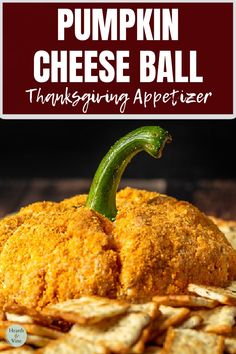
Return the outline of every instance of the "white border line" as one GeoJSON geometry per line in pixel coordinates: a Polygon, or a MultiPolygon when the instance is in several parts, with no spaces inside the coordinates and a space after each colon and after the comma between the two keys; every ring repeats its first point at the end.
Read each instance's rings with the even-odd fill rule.
{"type": "MultiPolygon", "coordinates": [[[[100,114],[23,114],[18,114],[14,115],[10,114],[3,114],[3,39],[3,13],[2,4],[7,3],[64,3],[68,4],[73,3],[110,3],[110,0],[89,0],[84,1],[72,0],[66,2],[66,0],[40,0],[36,1],[28,0],[21,1],[9,0],[0,0],[0,48],[1,52],[0,59],[0,119],[14,119],[27,120],[31,119],[38,120],[46,120],[50,119],[55,120],[106,120],[110,119],[113,120],[151,120],[155,119],[174,120],[187,120],[192,119],[205,120],[212,119],[219,120],[232,119],[236,118],[236,42],[236,0],[199,0],[191,1],[181,0],[177,1],[167,0],[149,0],[145,3],[188,3],[212,3],[210,4],[219,3],[233,3],[233,114],[189,114],[159,114],[161,115],[155,114],[106,114],[108,115],[100,114]]],[[[126,1],[122,0],[115,0],[114,3],[144,3],[144,0],[128,0],[126,1]]]]}

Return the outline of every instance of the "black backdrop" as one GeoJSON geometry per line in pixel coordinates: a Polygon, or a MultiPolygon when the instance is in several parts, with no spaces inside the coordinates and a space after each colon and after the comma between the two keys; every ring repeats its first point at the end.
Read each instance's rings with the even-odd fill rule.
{"type": "Polygon", "coordinates": [[[142,125],[153,125],[157,124],[169,130],[173,137],[173,142],[166,147],[162,159],[158,162],[143,153],[136,156],[124,175],[131,178],[173,178],[178,179],[219,178],[236,178],[235,160],[236,142],[235,136],[236,120],[215,121],[177,120],[165,121],[161,120],[145,121],[133,121],[124,119],[112,121],[77,121],[73,120],[53,121],[6,121],[0,120],[0,152],[1,156],[0,171],[0,178],[62,177],[92,177],[100,160],[114,141],[126,133],[142,125]]]}

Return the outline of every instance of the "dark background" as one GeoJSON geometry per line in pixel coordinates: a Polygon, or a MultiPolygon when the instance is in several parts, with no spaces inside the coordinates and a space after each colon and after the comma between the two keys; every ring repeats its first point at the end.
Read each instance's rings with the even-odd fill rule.
{"type": "Polygon", "coordinates": [[[162,158],[158,162],[144,153],[139,154],[128,167],[125,176],[129,178],[166,178],[191,180],[198,179],[236,178],[235,162],[236,126],[236,120],[208,121],[172,121],[132,121],[128,120],[86,121],[8,121],[0,120],[0,147],[1,155],[0,178],[13,178],[54,177],[58,178],[73,177],[92,177],[101,159],[111,146],[117,139],[131,130],[143,125],[154,125],[158,124],[169,130],[173,137],[173,142],[166,147],[162,158]]]}
{"type": "Polygon", "coordinates": [[[69,120],[59,121],[7,121],[0,120],[0,151],[1,155],[0,174],[0,217],[16,211],[22,206],[41,200],[51,200],[58,201],[76,194],[88,192],[92,177],[100,161],[113,143],[122,136],[131,130],[144,125],[160,125],[169,130],[173,137],[173,142],[166,146],[162,159],[157,161],[143,152],[136,156],[125,172],[122,180],[121,187],[127,186],[158,191],[193,203],[209,215],[213,215],[226,219],[236,219],[236,180],[235,157],[235,142],[236,120],[208,121],[173,120],[169,121],[134,121],[124,120],[76,121],[69,120]]]}

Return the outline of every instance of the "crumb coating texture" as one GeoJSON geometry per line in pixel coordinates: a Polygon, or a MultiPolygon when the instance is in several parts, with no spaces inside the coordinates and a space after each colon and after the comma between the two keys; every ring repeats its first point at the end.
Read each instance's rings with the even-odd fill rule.
{"type": "Polygon", "coordinates": [[[114,223],[84,206],[87,195],[79,195],[58,203],[48,202],[35,203],[23,208],[15,215],[4,218],[0,222],[0,298],[9,303],[15,302],[25,306],[39,309],[49,304],[85,295],[96,295],[123,298],[133,301],[145,301],[158,294],[175,294],[186,293],[188,282],[193,282],[208,285],[225,286],[231,280],[236,278],[236,252],[213,222],[193,205],[158,193],[126,188],[117,194],[118,215],[114,223]]]}

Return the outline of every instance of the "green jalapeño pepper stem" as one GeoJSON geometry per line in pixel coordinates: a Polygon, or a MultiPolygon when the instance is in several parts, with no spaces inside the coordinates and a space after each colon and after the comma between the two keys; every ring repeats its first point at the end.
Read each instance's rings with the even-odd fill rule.
{"type": "Polygon", "coordinates": [[[116,204],[116,193],[123,173],[127,165],[137,153],[143,150],[155,158],[161,157],[162,150],[166,142],[170,142],[171,138],[167,131],[157,126],[145,126],[147,127],[142,127],[135,130],[126,135],[116,142],[102,160],[97,170],[92,183],[87,200],[86,205],[92,209],[105,216],[111,220],[115,219],[117,213],[116,204]]]}

